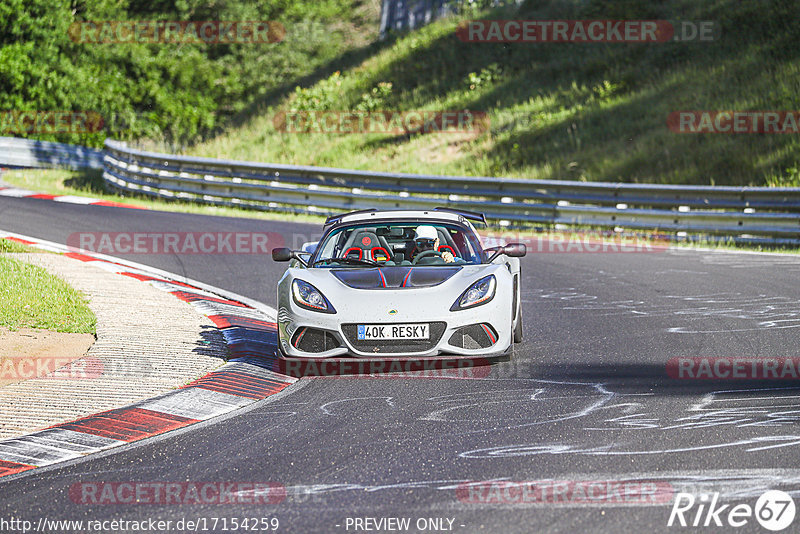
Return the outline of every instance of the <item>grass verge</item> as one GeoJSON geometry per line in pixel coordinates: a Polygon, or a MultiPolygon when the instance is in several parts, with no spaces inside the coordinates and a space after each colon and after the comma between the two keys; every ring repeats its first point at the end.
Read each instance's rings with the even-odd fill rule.
{"type": "MultiPolygon", "coordinates": [[[[0,255],[0,325],[13,330],[24,328],[32,328],[69,333],[96,333],[96,317],[88,306],[88,302],[84,295],[42,268],[25,263],[6,255],[0,255]]],[[[27,252],[31,250],[23,245],[5,240],[0,240],[0,252],[27,252]]]]}
{"type": "Polygon", "coordinates": [[[40,252],[28,246],[8,239],[0,239],[0,253],[23,253],[40,252]]]}

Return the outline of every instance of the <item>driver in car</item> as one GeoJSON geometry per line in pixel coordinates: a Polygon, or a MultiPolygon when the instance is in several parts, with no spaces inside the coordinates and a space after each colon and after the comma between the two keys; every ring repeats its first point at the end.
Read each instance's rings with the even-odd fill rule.
{"type": "Polygon", "coordinates": [[[414,257],[414,263],[423,262],[430,262],[432,263],[441,258],[446,263],[453,263],[455,259],[452,253],[446,250],[442,252],[438,251],[440,242],[436,228],[430,225],[421,225],[416,228],[414,241],[416,249],[414,257]]]}

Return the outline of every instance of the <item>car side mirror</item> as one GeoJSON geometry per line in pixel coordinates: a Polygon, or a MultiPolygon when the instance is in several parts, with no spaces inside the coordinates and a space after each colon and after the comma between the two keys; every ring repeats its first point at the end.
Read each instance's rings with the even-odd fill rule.
{"type": "Polygon", "coordinates": [[[293,259],[294,255],[290,248],[282,247],[280,248],[274,248],[272,251],[272,257],[273,261],[280,262],[284,262],[289,261],[293,259]]]}
{"type": "Polygon", "coordinates": [[[300,256],[305,255],[307,256],[311,253],[300,251],[294,251],[288,248],[282,247],[280,248],[276,248],[272,250],[272,260],[278,262],[285,262],[293,259],[298,261],[304,266],[308,266],[307,260],[300,256]]]}
{"type": "Polygon", "coordinates": [[[503,246],[503,252],[506,256],[513,257],[523,257],[526,255],[527,251],[526,245],[522,243],[511,243],[503,246]]]}
{"type": "Polygon", "coordinates": [[[521,243],[510,243],[506,245],[494,247],[486,250],[494,251],[487,261],[487,263],[491,263],[494,259],[503,254],[509,257],[524,257],[527,252],[526,245],[521,243]]]}

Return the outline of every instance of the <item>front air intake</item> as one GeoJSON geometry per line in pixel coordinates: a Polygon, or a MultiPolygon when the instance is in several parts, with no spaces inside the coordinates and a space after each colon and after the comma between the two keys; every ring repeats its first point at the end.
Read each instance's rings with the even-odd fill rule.
{"type": "Polygon", "coordinates": [[[340,347],[341,345],[336,336],[332,333],[328,331],[309,327],[299,327],[292,338],[292,346],[301,351],[312,353],[320,353],[340,347]]]}
{"type": "Polygon", "coordinates": [[[465,326],[458,329],[452,334],[449,340],[449,344],[463,349],[484,349],[490,347],[496,343],[498,337],[496,332],[488,323],[483,323],[465,326]]]}

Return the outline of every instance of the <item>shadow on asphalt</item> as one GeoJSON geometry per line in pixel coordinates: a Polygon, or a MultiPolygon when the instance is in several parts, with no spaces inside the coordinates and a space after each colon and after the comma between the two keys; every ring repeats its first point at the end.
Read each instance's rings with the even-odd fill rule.
{"type": "MultiPolygon", "coordinates": [[[[701,372],[699,367],[694,367],[692,376],[679,378],[677,369],[668,369],[667,363],[655,364],[639,364],[610,362],[589,364],[516,362],[512,360],[495,364],[487,379],[506,379],[563,381],[601,384],[612,387],[616,390],[623,390],[651,393],[657,396],[690,395],[697,395],[724,390],[745,394],[749,392],[762,393],[764,389],[782,389],[789,390],[800,389],[800,378],[793,377],[791,371],[781,375],[781,368],[776,369],[776,375],[767,370],[767,378],[732,378],[732,369],[724,365],[719,368],[719,374],[727,374],[726,379],[715,374],[712,366],[711,373],[701,372]],[[787,376],[784,378],[774,378],[774,376],[787,376]]],[[[738,373],[752,373],[752,368],[748,369],[738,368],[738,373]]],[[[764,376],[763,369],[759,367],[756,374],[750,376],[764,376]]]]}
{"type": "Polygon", "coordinates": [[[225,360],[227,356],[227,346],[223,337],[219,329],[213,326],[204,325],[200,333],[200,338],[196,343],[196,347],[191,351],[196,354],[225,360]]]}

